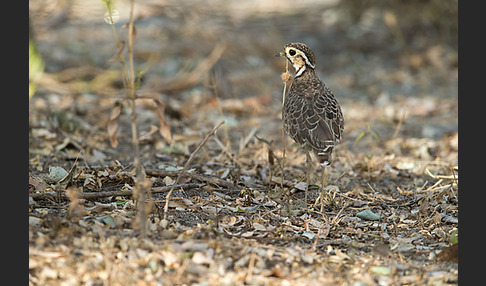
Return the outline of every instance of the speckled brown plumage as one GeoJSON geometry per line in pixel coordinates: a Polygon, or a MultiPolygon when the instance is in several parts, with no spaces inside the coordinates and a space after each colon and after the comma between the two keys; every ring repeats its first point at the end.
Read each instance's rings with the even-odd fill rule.
{"type": "Polygon", "coordinates": [[[331,164],[332,160],[332,152],[334,148],[341,140],[344,128],[344,118],[339,104],[336,100],[332,92],[317,76],[315,70],[315,56],[309,47],[302,43],[290,43],[284,47],[283,53],[296,70],[296,74],[287,94],[285,98],[282,114],[284,130],[290,137],[305,148],[311,147],[321,166],[327,166],[331,164]]]}

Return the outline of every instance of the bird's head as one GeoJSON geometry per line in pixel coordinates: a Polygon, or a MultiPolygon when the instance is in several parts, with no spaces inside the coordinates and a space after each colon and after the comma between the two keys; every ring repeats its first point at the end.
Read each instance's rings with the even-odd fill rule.
{"type": "Polygon", "coordinates": [[[291,43],[284,46],[284,51],[277,53],[276,56],[285,56],[290,62],[293,66],[296,73],[295,77],[299,76],[307,69],[305,68],[315,69],[315,58],[314,54],[310,48],[306,44],[300,43],[291,43]]]}

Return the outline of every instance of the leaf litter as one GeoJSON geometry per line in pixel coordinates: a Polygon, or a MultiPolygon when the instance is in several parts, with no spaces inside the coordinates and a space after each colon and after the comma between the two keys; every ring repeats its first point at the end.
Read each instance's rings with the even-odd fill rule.
{"type": "MultiPolygon", "coordinates": [[[[204,52],[183,51],[194,55],[196,72],[178,78],[163,88],[151,78],[157,71],[148,72],[141,83],[140,94],[148,98],[147,104],[137,106],[140,113],[141,162],[152,185],[147,211],[147,237],[142,239],[136,227],[139,202],[132,196],[135,177],[131,154],[129,116],[121,105],[114,105],[116,77],[93,90],[79,88],[84,78],[104,76],[102,70],[77,68],[82,77],[68,76],[69,66],[57,65],[64,77],[52,71],[50,82],[39,85],[38,92],[30,101],[29,126],[29,280],[32,285],[60,284],[117,285],[283,285],[294,283],[309,285],[334,285],[457,284],[458,188],[457,100],[432,94],[409,99],[408,88],[412,81],[420,92],[429,92],[421,80],[440,74],[450,86],[456,70],[433,64],[433,58],[448,52],[446,48],[417,49],[408,69],[406,63],[398,70],[373,80],[372,73],[355,78],[352,72],[337,79],[327,70],[329,86],[335,87],[346,116],[346,136],[343,144],[337,147],[333,165],[329,170],[330,185],[321,198],[317,165],[309,189],[309,206],[303,206],[305,183],[305,155],[298,145],[282,142],[280,118],[282,82],[277,75],[283,71],[283,62],[256,68],[250,58],[243,62],[228,48],[220,51],[208,43],[214,28],[209,21],[208,34],[194,35],[204,52]],[[396,96],[381,94],[374,104],[345,95],[362,88],[365,82],[371,95],[382,84],[395,88],[396,96]],[[198,153],[193,153],[201,141],[222,119],[226,122],[198,153]],[[213,68],[208,67],[210,51],[220,52],[220,59],[213,68]],[[256,73],[265,84],[241,74],[246,69],[256,73]],[[192,154],[194,158],[183,175],[182,170],[192,154]],[[231,71],[221,72],[223,62],[231,71]],[[173,192],[167,204],[166,195],[172,188],[173,192]],[[414,71],[414,65],[421,65],[422,70],[414,71]],[[414,77],[412,72],[420,72],[422,76],[414,77]],[[242,94],[232,97],[231,90],[242,94]],[[320,212],[321,200],[326,208],[320,212]]],[[[152,45],[141,22],[137,28],[137,43],[152,45]]],[[[256,52],[265,55],[274,50],[273,41],[268,40],[256,52]]],[[[248,55],[244,44],[232,47],[241,55],[260,57],[255,53],[248,55]]],[[[337,53],[336,69],[345,68],[346,60],[337,53]]],[[[80,28],[70,24],[58,28],[62,34],[80,28]]],[[[56,65],[56,59],[45,53],[47,65],[56,65]]],[[[106,61],[113,55],[113,50],[100,51],[106,61]]],[[[182,26],[186,33],[191,33],[191,22],[182,26]]],[[[249,39],[241,32],[242,39],[231,38],[234,43],[249,39]]],[[[56,41],[46,40],[44,49],[56,41]]],[[[366,17],[374,19],[371,7],[366,17]]],[[[166,54],[176,54],[170,46],[166,54]]],[[[170,60],[165,58],[165,66],[170,68],[170,60]]],[[[184,65],[181,59],[173,65],[184,65]]]]}

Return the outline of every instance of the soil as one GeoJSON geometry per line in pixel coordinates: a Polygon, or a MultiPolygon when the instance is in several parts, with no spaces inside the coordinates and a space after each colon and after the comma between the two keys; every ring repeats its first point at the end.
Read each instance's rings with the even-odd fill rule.
{"type": "Polygon", "coordinates": [[[132,138],[132,106],[129,89],[124,88],[123,61],[129,66],[128,41],[129,1],[116,1],[114,8],[120,17],[113,28],[105,22],[105,1],[45,0],[29,2],[30,33],[45,67],[29,103],[29,285],[294,285],[458,285],[458,78],[457,1],[219,1],[135,1],[133,14],[136,31],[133,49],[136,89],[136,124],[139,147],[138,157],[132,138]],[[286,43],[299,41],[308,44],[315,52],[317,74],[335,94],[346,120],[343,141],[334,150],[332,166],[326,168],[327,180],[322,187],[320,166],[312,161],[307,205],[304,201],[308,168],[303,149],[282,133],[281,110],[286,60],[274,56],[286,43]],[[114,30],[123,48],[118,50],[114,30]],[[137,172],[138,161],[144,173],[137,172]]]}

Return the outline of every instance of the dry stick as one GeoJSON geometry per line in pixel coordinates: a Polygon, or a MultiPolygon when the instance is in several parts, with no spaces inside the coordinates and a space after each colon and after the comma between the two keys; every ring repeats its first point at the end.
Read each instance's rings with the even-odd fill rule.
{"type": "MultiPolygon", "coordinates": [[[[85,193],[81,192],[79,199],[93,199],[109,197],[114,196],[133,196],[133,191],[129,190],[123,191],[117,190],[115,191],[111,191],[89,192],[85,193]]],[[[45,193],[33,193],[28,195],[34,199],[43,199],[56,198],[57,194],[56,192],[47,192],[45,193]]],[[[164,186],[160,187],[155,187],[151,188],[151,193],[160,193],[168,191],[173,187],[171,186],[164,186]]],[[[175,187],[181,188],[186,190],[196,188],[201,186],[201,184],[196,184],[192,183],[190,184],[181,184],[175,187]]],[[[60,196],[63,198],[66,198],[66,195],[64,193],[60,196]]]]}
{"type": "Polygon", "coordinates": [[[306,177],[306,181],[305,196],[304,201],[305,207],[307,207],[307,203],[308,193],[310,181],[310,174],[312,170],[312,166],[311,159],[307,145],[304,145],[304,149],[306,154],[306,160],[307,166],[306,177]]]}
{"type": "Polygon", "coordinates": [[[323,166],[320,167],[322,168],[321,175],[321,199],[320,212],[323,213],[324,211],[324,198],[325,184],[327,184],[328,178],[326,170],[327,167],[323,166]]]}
{"type": "Polygon", "coordinates": [[[127,93],[125,98],[131,100],[131,121],[132,143],[134,150],[134,165],[136,173],[136,177],[134,189],[138,202],[142,202],[142,206],[139,206],[139,215],[141,234],[142,238],[146,236],[145,218],[146,217],[145,210],[145,199],[144,188],[142,183],[145,178],[142,167],[139,161],[139,143],[138,141],[136,121],[136,108],[135,77],[133,57],[133,46],[135,30],[133,23],[134,0],[130,0],[130,10],[128,28],[128,48],[129,66],[127,71],[125,59],[119,50],[123,48],[124,43],[119,41],[112,18],[111,9],[108,1],[106,2],[111,21],[110,21],[118,50],[117,55],[122,65],[122,71],[123,75],[122,78],[125,90],[127,93]]]}
{"type": "Polygon", "coordinates": [[[255,257],[256,259],[255,251],[252,250],[250,255],[250,259],[248,265],[248,269],[246,278],[247,280],[251,280],[252,278],[253,270],[255,263],[255,257]]]}
{"type": "Polygon", "coordinates": [[[186,258],[182,263],[181,267],[179,268],[177,272],[175,281],[180,281],[182,277],[182,276],[186,270],[186,269],[188,265],[191,260],[190,258],[186,258]]]}
{"type": "Polygon", "coordinates": [[[288,61],[286,61],[286,69],[285,73],[281,75],[283,82],[284,80],[284,86],[283,93],[282,106],[284,105],[285,101],[286,94],[287,82],[290,76],[288,70],[288,61]]]}
{"type": "Polygon", "coordinates": [[[404,109],[402,115],[399,120],[392,136],[392,138],[396,138],[401,127],[406,116],[406,109],[404,109]]]}
{"type": "Polygon", "coordinates": [[[282,161],[281,165],[282,169],[281,178],[281,188],[283,191],[284,187],[284,176],[285,164],[286,146],[286,138],[285,133],[282,127],[281,129],[281,133],[283,148],[282,157],[282,161]]]}
{"type": "Polygon", "coordinates": [[[130,0],[130,12],[128,28],[128,49],[129,71],[129,89],[130,93],[129,96],[131,103],[131,124],[132,142],[134,150],[134,165],[136,173],[136,179],[134,189],[134,194],[136,195],[138,202],[138,217],[140,225],[141,237],[146,238],[146,222],[145,199],[145,190],[143,182],[145,178],[142,167],[139,160],[139,143],[137,134],[138,134],[136,122],[137,115],[136,110],[135,76],[134,68],[133,53],[134,31],[133,18],[134,0],[130,0]]]}
{"type": "Polygon", "coordinates": [[[156,176],[166,176],[173,177],[178,176],[187,177],[200,181],[205,182],[223,187],[232,189],[234,188],[234,184],[230,182],[214,177],[211,177],[203,175],[191,173],[187,173],[187,172],[183,174],[181,172],[177,171],[155,170],[157,169],[147,169],[145,170],[147,175],[156,176]]]}
{"type": "Polygon", "coordinates": [[[450,169],[452,172],[453,179],[451,183],[451,189],[454,185],[455,182],[456,188],[458,188],[458,179],[455,174],[454,169],[454,167],[450,167],[450,169]]]}
{"type": "MultiPolygon", "coordinates": [[[[284,183],[284,175],[285,165],[286,145],[286,138],[284,130],[282,126],[281,133],[283,147],[282,158],[282,167],[281,184],[281,188],[283,191],[284,187],[283,185],[284,183]]],[[[288,62],[286,59],[286,70],[284,74],[282,74],[282,80],[284,80],[284,85],[282,101],[282,108],[283,108],[285,101],[287,85],[287,80],[284,79],[284,75],[287,77],[289,75],[288,68],[288,62]]]]}
{"type": "Polygon", "coordinates": [[[178,176],[174,184],[171,188],[169,192],[166,197],[166,202],[164,208],[164,220],[167,220],[167,217],[169,202],[170,197],[173,191],[174,190],[183,174],[187,171],[189,165],[192,161],[195,155],[201,148],[209,139],[212,135],[214,135],[218,128],[225,123],[225,121],[221,121],[218,125],[214,127],[212,131],[208,134],[206,136],[192,153],[189,158],[184,167],[182,171],[178,176]]]}
{"type": "MultiPolygon", "coordinates": [[[[230,189],[236,189],[233,183],[215,177],[211,177],[203,175],[190,173],[182,173],[178,171],[171,171],[151,169],[146,169],[146,174],[152,176],[166,176],[175,177],[177,176],[188,177],[192,179],[211,184],[230,189]]],[[[118,190],[114,191],[104,191],[103,190],[96,192],[91,192],[81,193],[81,199],[93,199],[114,196],[133,196],[133,190],[122,191],[118,190]]],[[[57,192],[47,192],[45,193],[33,193],[28,195],[34,199],[41,199],[56,198],[57,192]]],[[[160,187],[152,187],[151,190],[152,193],[160,193],[164,192],[169,191],[172,186],[164,186],[160,187]]],[[[175,187],[177,188],[181,188],[185,190],[194,188],[202,186],[201,184],[189,183],[187,184],[181,184],[175,187]]],[[[61,198],[65,198],[65,194],[61,194],[61,198]]],[[[291,187],[290,183],[288,186],[291,187]]]]}
{"type": "Polygon", "coordinates": [[[345,208],[347,208],[349,204],[348,203],[344,203],[346,204],[343,204],[343,206],[339,211],[336,216],[332,219],[331,224],[336,225],[338,225],[339,221],[338,221],[341,215],[345,208]]]}
{"type": "Polygon", "coordinates": [[[318,230],[318,232],[315,238],[313,245],[311,249],[312,252],[315,252],[317,247],[317,243],[321,232],[321,227],[319,227],[318,230]]]}

